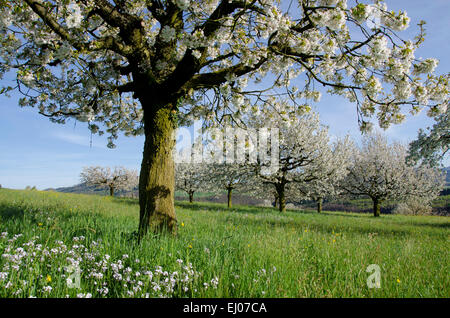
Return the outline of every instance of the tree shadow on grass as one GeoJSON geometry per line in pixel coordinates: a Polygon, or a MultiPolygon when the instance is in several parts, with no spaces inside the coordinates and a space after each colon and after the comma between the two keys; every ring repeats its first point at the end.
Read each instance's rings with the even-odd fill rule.
{"type": "Polygon", "coordinates": [[[139,205],[139,200],[135,198],[119,197],[113,197],[112,200],[112,202],[122,204],[133,205],[131,206],[139,205]]]}
{"type": "Polygon", "coordinates": [[[367,235],[375,233],[381,236],[405,236],[412,235],[411,231],[407,229],[384,229],[382,222],[379,225],[373,226],[363,223],[357,223],[350,225],[347,223],[342,225],[334,223],[323,223],[319,220],[311,223],[312,219],[307,220],[303,219],[291,220],[288,218],[303,215],[307,215],[321,217],[339,218],[343,217],[355,218],[364,221],[382,221],[382,218],[375,218],[371,213],[361,213],[361,215],[355,215],[350,213],[325,211],[320,214],[312,210],[289,210],[285,213],[280,213],[276,208],[270,207],[244,206],[236,206],[232,209],[228,209],[225,204],[215,204],[200,202],[195,202],[191,203],[182,201],[176,201],[175,206],[181,208],[195,211],[230,212],[230,218],[227,218],[227,222],[233,221],[232,214],[243,216],[246,214],[254,216],[261,215],[261,218],[250,218],[240,217],[236,222],[241,226],[250,225],[258,225],[273,228],[295,227],[302,228],[307,227],[312,230],[324,233],[341,232],[347,232],[367,235]],[[269,217],[275,217],[280,216],[285,218],[274,220],[269,217]],[[265,218],[266,213],[270,216],[265,218]]]}
{"type": "Polygon", "coordinates": [[[228,208],[226,204],[221,203],[201,202],[193,202],[191,203],[187,201],[175,201],[175,207],[196,211],[208,211],[238,213],[245,213],[258,214],[264,212],[276,212],[277,210],[272,207],[265,207],[237,205],[233,206],[232,208],[228,208]]]}
{"type": "Polygon", "coordinates": [[[422,227],[422,226],[429,227],[437,228],[446,229],[450,228],[450,219],[449,222],[441,223],[411,223],[407,225],[411,226],[415,226],[422,227]]]}
{"type": "Polygon", "coordinates": [[[327,215],[335,217],[342,216],[347,217],[360,218],[372,218],[374,214],[368,213],[364,213],[362,212],[357,215],[351,214],[344,211],[323,211],[319,214],[316,210],[310,209],[287,209],[286,212],[279,212],[278,208],[272,207],[249,206],[245,205],[236,205],[229,209],[226,204],[220,203],[215,203],[205,202],[199,201],[191,203],[187,201],[176,201],[174,206],[181,208],[196,211],[209,211],[222,212],[241,213],[245,214],[248,213],[253,214],[272,213],[275,215],[285,216],[288,214],[292,213],[300,215],[327,215]]]}
{"type": "MultiPolygon", "coordinates": [[[[404,237],[416,235],[410,225],[416,225],[420,226],[422,224],[403,222],[389,218],[379,217],[375,217],[370,213],[362,213],[357,215],[350,213],[334,211],[324,211],[321,213],[311,210],[287,210],[287,213],[280,213],[276,208],[264,207],[259,207],[237,206],[233,209],[229,210],[222,204],[211,205],[200,202],[195,203],[176,202],[176,206],[187,209],[197,211],[230,212],[230,218],[226,218],[227,222],[236,222],[241,226],[246,226],[259,225],[263,227],[277,228],[296,227],[301,229],[306,227],[311,230],[323,233],[331,233],[343,232],[367,235],[377,235],[387,237],[404,237]],[[342,223],[339,219],[343,220],[347,218],[351,218],[356,220],[342,223]],[[290,219],[302,215],[309,216],[307,218],[290,219]],[[330,222],[322,222],[324,218],[330,218],[330,222]],[[233,221],[233,214],[240,217],[233,221]],[[384,220],[390,224],[386,228],[384,220]],[[245,213],[252,217],[246,218],[245,213]],[[262,218],[254,218],[259,215],[262,218]],[[278,216],[284,218],[276,219],[278,216]],[[333,219],[338,221],[337,223],[333,219]]],[[[440,228],[446,228],[450,226],[449,224],[425,224],[422,225],[440,228]]]]}
{"type": "Polygon", "coordinates": [[[6,220],[11,219],[23,219],[24,215],[24,210],[21,208],[16,206],[12,206],[4,204],[0,204],[0,219],[6,220]]]}
{"type": "MultiPolygon", "coordinates": [[[[391,213],[382,213],[380,217],[374,217],[372,212],[366,213],[360,212],[356,216],[354,212],[348,213],[341,211],[326,211],[321,214],[332,216],[338,216],[363,219],[367,219],[378,220],[382,221],[384,217],[395,215],[391,213]]],[[[402,221],[402,219],[389,219],[389,221],[401,226],[429,227],[446,229],[450,227],[450,217],[449,222],[439,223],[411,222],[415,216],[409,216],[409,219],[402,221]]]]}
{"type": "Polygon", "coordinates": [[[261,225],[262,227],[279,228],[296,228],[300,231],[305,228],[312,232],[319,232],[325,234],[341,233],[354,234],[360,234],[369,236],[375,234],[381,237],[405,237],[415,235],[409,228],[402,229],[382,228],[382,224],[377,226],[370,226],[363,223],[356,223],[351,225],[347,224],[326,223],[314,222],[308,222],[308,220],[300,219],[292,221],[293,220],[274,220],[260,218],[262,219],[240,219],[238,223],[241,226],[247,226],[261,225]]]}
{"type": "MultiPolygon", "coordinates": [[[[353,212],[337,211],[323,211],[319,214],[324,215],[326,215],[336,217],[340,216],[345,217],[362,219],[371,218],[375,218],[373,215],[373,213],[366,213],[362,212],[358,213],[353,212]]],[[[379,217],[381,217],[385,214],[381,214],[381,216],[379,217]]],[[[318,214],[317,211],[316,214],[318,214]]]]}

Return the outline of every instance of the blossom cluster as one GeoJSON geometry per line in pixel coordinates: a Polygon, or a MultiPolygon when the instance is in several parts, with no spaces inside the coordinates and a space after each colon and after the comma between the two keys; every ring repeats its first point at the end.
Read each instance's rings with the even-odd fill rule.
{"type": "MultiPolygon", "coordinates": [[[[92,133],[109,133],[109,144],[112,148],[120,130],[127,135],[143,134],[143,109],[133,77],[148,76],[148,83],[163,83],[182,67],[193,72],[182,84],[167,88],[178,98],[181,117],[201,116],[210,121],[216,114],[233,115],[237,120],[251,103],[264,103],[274,96],[279,96],[277,88],[285,88],[289,96],[298,103],[302,93],[311,90],[310,83],[317,82],[331,88],[330,93],[341,95],[358,104],[359,115],[365,119],[376,114],[381,126],[385,127],[404,119],[400,105],[411,104],[415,113],[424,105],[430,104],[435,112],[448,102],[449,78],[432,75],[439,61],[432,58],[421,60],[415,58],[414,53],[423,41],[397,40],[396,32],[408,28],[410,20],[405,11],[390,12],[385,2],[365,3],[358,1],[353,7],[348,0],[321,0],[299,1],[298,12],[291,14],[278,1],[262,0],[252,2],[208,0],[204,1],[182,0],[156,2],[153,7],[143,0],[121,2],[116,12],[122,19],[105,19],[109,9],[102,7],[94,1],[58,1],[44,6],[48,16],[44,19],[37,14],[38,8],[14,0],[0,4],[0,26],[2,33],[0,40],[0,74],[16,69],[18,87],[6,86],[2,91],[7,93],[15,89],[26,93],[20,101],[20,106],[32,106],[56,122],[63,123],[70,117],[87,122],[92,133]],[[220,103],[204,103],[205,95],[213,90],[221,97],[220,103]],[[244,90],[249,80],[260,85],[260,94],[244,90]],[[137,35],[132,42],[127,30],[131,24],[136,28],[137,35]],[[306,80],[307,86],[300,87],[297,80],[301,75],[306,80]],[[198,80],[203,77],[214,78],[212,82],[198,80]],[[354,25],[362,34],[353,35],[354,25]],[[262,85],[273,74],[277,75],[275,80],[267,81],[262,85]],[[220,19],[215,20],[213,14],[221,14],[220,19]],[[170,10],[180,10],[176,15],[170,10]]],[[[362,128],[370,126],[363,120],[362,128]]]]}

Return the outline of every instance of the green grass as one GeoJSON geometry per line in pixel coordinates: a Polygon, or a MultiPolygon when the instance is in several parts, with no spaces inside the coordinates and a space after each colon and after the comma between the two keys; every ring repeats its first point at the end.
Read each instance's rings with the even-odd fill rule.
{"type": "Polygon", "coordinates": [[[450,193],[449,195],[445,195],[437,197],[432,203],[433,203],[432,206],[435,207],[449,207],[450,205],[450,193]]]}
{"type": "MultiPolygon", "coordinates": [[[[213,192],[195,192],[194,196],[194,200],[199,199],[216,196],[217,194],[213,192]]],[[[184,191],[175,191],[175,194],[174,194],[176,198],[189,198],[188,194],[184,191]]],[[[227,193],[225,192],[224,192],[225,194],[227,193]]]]}
{"type": "Polygon", "coordinates": [[[176,209],[179,225],[178,236],[147,237],[139,246],[135,242],[139,208],[136,200],[130,199],[48,192],[0,189],[0,264],[0,297],[76,297],[89,293],[98,298],[108,289],[107,297],[381,297],[449,297],[449,221],[448,217],[387,215],[375,218],[368,214],[329,212],[324,213],[289,211],[283,214],[272,208],[237,206],[229,211],[224,204],[177,202],[176,209]],[[69,274],[66,267],[77,260],[81,269],[80,289],[68,287],[66,280],[69,274]],[[381,288],[368,289],[366,281],[370,274],[365,270],[370,263],[380,265],[381,288]]]}

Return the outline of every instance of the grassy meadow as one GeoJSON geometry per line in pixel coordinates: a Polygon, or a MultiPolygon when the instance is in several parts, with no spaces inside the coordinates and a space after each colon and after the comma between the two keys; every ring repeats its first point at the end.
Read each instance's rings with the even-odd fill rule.
{"type": "Polygon", "coordinates": [[[138,245],[136,241],[139,208],[137,200],[90,195],[68,194],[53,192],[0,189],[0,297],[291,297],[450,297],[449,234],[450,221],[449,217],[386,215],[376,218],[369,214],[337,212],[288,211],[282,214],[273,208],[237,206],[229,211],[224,204],[177,202],[178,236],[150,236],[138,245]],[[380,288],[368,288],[367,279],[372,272],[365,272],[370,263],[380,266],[380,288]]]}

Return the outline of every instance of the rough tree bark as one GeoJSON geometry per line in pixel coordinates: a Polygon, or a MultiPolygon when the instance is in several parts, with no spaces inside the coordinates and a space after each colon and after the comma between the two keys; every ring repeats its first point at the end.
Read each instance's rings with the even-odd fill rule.
{"type": "Polygon", "coordinates": [[[381,203],[379,199],[379,198],[372,197],[374,198],[372,198],[373,202],[373,212],[375,217],[379,217],[380,215],[380,203],[381,203]]]}
{"type": "Polygon", "coordinates": [[[114,187],[110,186],[109,188],[110,192],[110,196],[113,197],[114,197],[114,187]]]}
{"type": "Polygon", "coordinates": [[[317,212],[320,213],[322,212],[323,199],[322,198],[318,198],[317,203],[317,212]]]}
{"type": "Polygon", "coordinates": [[[285,185],[284,183],[280,183],[276,185],[276,189],[278,196],[279,206],[279,210],[280,212],[284,212],[286,211],[286,207],[285,190],[285,185]]]}
{"type": "Polygon", "coordinates": [[[189,191],[188,196],[189,194],[189,202],[192,203],[193,203],[193,198],[194,192],[193,191],[189,191]]]}
{"type": "Polygon", "coordinates": [[[228,208],[231,208],[232,206],[232,192],[233,188],[231,187],[227,187],[227,203],[228,208]]]}
{"type": "Polygon", "coordinates": [[[139,234],[139,241],[149,230],[156,233],[168,231],[169,233],[176,234],[176,225],[177,223],[174,206],[174,186],[175,182],[174,173],[174,169],[173,148],[175,144],[174,134],[176,123],[173,112],[170,107],[153,107],[148,109],[148,113],[144,112],[144,119],[145,141],[139,181],[139,195],[140,211],[139,234]]]}

